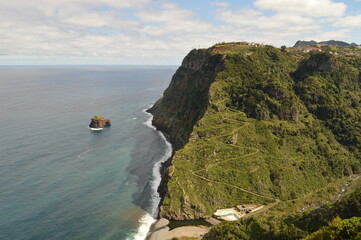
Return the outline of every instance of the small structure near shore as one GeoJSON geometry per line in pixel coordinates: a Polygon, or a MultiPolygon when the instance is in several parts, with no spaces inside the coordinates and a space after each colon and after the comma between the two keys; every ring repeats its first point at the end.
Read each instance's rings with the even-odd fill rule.
{"type": "Polygon", "coordinates": [[[91,123],[89,124],[89,128],[94,129],[104,129],[102,128],[107,127],[111,126],[111,124],[110,120],[101,116],[97,115],[96,115],[91,118],[91,123]]]}
{"type": "Polygon", "coordinates": [[[264,205],[258,204],[244,204],[242,205],[237,205],[237,206],[233,208],[219,209],[214,213],[215,218],[225,221],[235,221],[239,219],[252,212],[258,211],[264,207],[264,205]]]}

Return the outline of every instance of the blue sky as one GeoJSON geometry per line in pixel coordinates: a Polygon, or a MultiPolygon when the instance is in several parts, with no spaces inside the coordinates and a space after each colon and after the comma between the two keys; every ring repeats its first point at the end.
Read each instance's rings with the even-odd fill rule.
{"type": "Polygon", "coordinates": [[[334,39],[361,44],[361,0],[252,0],[207,1],[177,0],[172,1],[162,0],[35,0],[28,1],[20,0],[0,1],[0,65],[53,65],[76,64],[179,65],[184,56],[193,48],[207,48],[218,42],[229,41],[248,41],[269,44],[277,46],[284,45],[291,46],[298,40],[314,40],[318,41],[334,39]]]}

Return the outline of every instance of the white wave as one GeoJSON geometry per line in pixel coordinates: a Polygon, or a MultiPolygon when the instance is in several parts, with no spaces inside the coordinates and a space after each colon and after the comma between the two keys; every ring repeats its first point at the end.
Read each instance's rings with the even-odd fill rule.
{"type": "Polygon", "coordinates": [[[152,209],[151,214],[153,217],[157,217],[158,213],[158,206],[160,202],[161,198],[157,190],[160,184],[162,178],[161,177],[160,171],[162,163],[163,163],[171,157],[172,153],[172,145],[168,142],[166,138],[162,133],[161,131],[158,131],[159,134],[164,141],[166,145],[165,153],[161,159],[154,165],[153,170],[153,180],[151,181],[152,195],[152,209]]]}
{"type": "MultiPolygon", "coordinates": [[[[146,238],[151,226],[156,220],[158,213],[158,208],[161,198],[158,192],[158,188],[160,184],[161,180],[161,176],[160,171],[161,166],[165,161],[171,157],[172,153],[172,146],[167,140],[161,131],[157,131],[160,136],[164,141],[166,146],[165,153],[161,159],[157,162],[155,164],[153,168],[152,175],[152,179],[150,183],[151,185],[151,207],[150,212],[143,215],[139,221],[140,225],[137,233],[134,237],[134,240],[143,240],[146,238]]],[[[149,113],[144,110],[142,111],[149,116],[149,119],[144,122],[145,125],[155,130],[157,129],[152,125],[153,115],[149,113]]]]}
{"type": "Polygon", "coordinates": [[[141,111],[149,116],[149,118],[144,122],[142,123],[144,124],[150,128],[154,129],[155,131],[156,129],[152,124],[153,116],[152,114],[147,112],[148,109],[152,107],[152,105],[150,105],[149,108],[145,109],[144,109],[141,111]]]}
{"type": "Polygon", "coordinates": [[[95,131],[100,131],[104,129],[102,128],[94,128],[88,127],[90,130],[95,131]]]}
{"type": "Polygon", "coordinates": [[[136,120],[138,118],[134,117],[133,120],[136,120]]]}
{"type": "Polygon", "coordinates": [[[141,217],[139,221],[140,225],[138,229],[138,231],[136,235],[135,235],[133,239],[136,240],[143,240],[146,238],[150,228],[152,224],[156,221],[151,215],[147,213],[141,217]]]}

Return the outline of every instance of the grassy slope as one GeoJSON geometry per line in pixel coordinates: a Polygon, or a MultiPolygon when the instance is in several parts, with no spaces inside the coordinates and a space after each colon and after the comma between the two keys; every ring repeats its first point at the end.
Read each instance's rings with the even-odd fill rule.
{"type": "Polygon", "coordinates": [[[215,240],[220,239],[250,239],[289,240],[304,239],[302,238],[311,239],[353,239],[360,231],[361,221],[361,192],[360,188],[361,182],[359,177],[355,182],[353,188],[348,190],[348,195],[335,203],[327,203],[318,208],[311,208],[304,212],[286,215],[280,215],[279,212],[286,211],[289,207],[284,206],[265,215],[257,215],[234,222],[223,222],[212,229],[204,238],[206,240],[210,239],[215,240]],[[348,219],[342,221],[341,219],[348,219]]]}
{"type": "Polygon", "coordinates": [[[213,50],[224,55],[225,69],[216,76],[216,81],[210,86],[209,105],[204,116],[194,127],[189,143],[175,154],[172,165],[169,169],[171,177],[168,183],[168,192],[161,207],[161,215],[174,219],[191,219],[210,216],[217,208],[228,207],[243,203],[270,203],[282,200],[298,199],[326,186],[330,182],[351,174],[358,162],[352,153],[337,141],[335,135],[317,116],[307,109],[308,102],[301,99],[294,90],[295,83],[290,73],[296,70],[299,65],[294,57],[271,47],[232,46],[223,48],[213,50]]]}

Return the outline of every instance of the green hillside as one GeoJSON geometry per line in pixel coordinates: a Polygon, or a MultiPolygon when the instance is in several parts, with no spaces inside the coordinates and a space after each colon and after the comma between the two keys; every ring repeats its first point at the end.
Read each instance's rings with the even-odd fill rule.
{"type": "Polygon", "coordinates": [[[248,203],[261,203],[267,205],[266,208],[279,214],[289,214],[309,203],[320,203],[333,199],[344,183],[360,172],[361,128],[361,60],[359,56],[332,55],[327,52],[295,53],[268,46],[233,43],[216,45],[208,49],[194,50],[186,57],[163,96],[151,110],[154,116],[154,124],[170,136],[171,141],[176,147],[176,151],[161,185],[161,191],[164,197],[160,210],[160,216],[176,220],[204,218],[211,216],[217,209],[248,203]]]}
{"type": "Polygon", "coordinates": [[[274,213],[246,218],[236,222],[224,222],[218,225],[205,235],[204,240],[211,240],[236,239],[258,239],[281,240],[305,239],[309,240],[314,239],[322,240],[339,239],[359,239],[361,230],[361,190],[358,188],[339,202],[326,204],[320,207],[304,213],[291,214],[287,216],[279,216],[274,213]]]}

